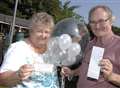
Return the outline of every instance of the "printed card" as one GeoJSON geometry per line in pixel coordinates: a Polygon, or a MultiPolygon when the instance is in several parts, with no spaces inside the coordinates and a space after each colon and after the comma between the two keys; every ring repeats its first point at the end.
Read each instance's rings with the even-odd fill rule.
{"type": "Polygon", "coordinates": [[[88,70],[87,77],[95,79],[99,79],[100,70],[100,66],[99,65],[100,61],[103,57],[104,52],[104,48],[93,46],[93,47],[91,55],[90,62],[88,70]]]}
{"type": "Polygon", "coordinates": [[[45,63],[41,64],[43,63],[37,64],[39,63],[36,64],[35,62],[34,66],[34,70],[37,72],[53,72],[54,66],[51,64],[43,64],[45,63]]]}

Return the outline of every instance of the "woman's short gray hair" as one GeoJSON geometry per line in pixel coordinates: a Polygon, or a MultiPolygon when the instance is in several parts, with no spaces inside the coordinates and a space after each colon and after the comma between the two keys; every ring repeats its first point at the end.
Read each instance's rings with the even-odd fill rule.
{"type": "Polygon", "coordinates": [[[48,27],[53,29],[53,28],[55,24],[54,25],[54,20],[52,16],[45,12],[41,12],[39,13],[35,13],[32,17],[31,22],[31,26],[36,25],[43,25],[48,26],[48,27]]]}

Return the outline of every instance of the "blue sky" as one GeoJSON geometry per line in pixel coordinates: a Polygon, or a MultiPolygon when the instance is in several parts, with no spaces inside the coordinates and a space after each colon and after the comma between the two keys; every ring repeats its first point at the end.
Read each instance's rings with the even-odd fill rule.
{"type": "MultiPolygon", "coordinates": [[[[86,22],[88,22],[87,18],[88,20],[88,13],[90,9],[94,6],[99,4],[108,6],[112,9],[113,13],[113,14],[115,17],[116,18],[113,23],[114,25],[120,27],[120,0],[68,0],[71,1],[71,5],[77,5],[80,7],[76,9],[75,12],[76,12],[82,16],[83,16],[86,22]]],[[[64,1],[68,1],[66,0],[60,0],[64,2],[64,1]]]]}

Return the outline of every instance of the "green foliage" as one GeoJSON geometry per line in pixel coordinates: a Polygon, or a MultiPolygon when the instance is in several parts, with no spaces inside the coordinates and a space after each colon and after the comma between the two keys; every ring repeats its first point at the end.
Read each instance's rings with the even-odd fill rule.
{"type": "MultiPolygon", "coordinates": [[[[78,16],[79,15],[75,13],[74,10],[80,6],[70,6],[71,1],[70,3],[70,1],[66,1],[62,6],[62,4],[60,0],[19,0],[17,10],[17,15],[16,13],[17,17],[18,17],[26,19],[29,19],[32,15],[34,13],[44,11],[50,14],[54,17],[55,21],[56,22],[57,22],[62,19],[68,17],[78,16]]],[[[0,13],[3,13],[7,15],[11,15],[12,16],[14,11],[15,1],[16,0],[0,0],[0,13]]]]}
{"type": "Polygon", "coordinates": [[[9,7],[8,3],[2,2],[0,0],[0,13],[3,13],[7,15],[11,15],[12,13],[12,11],[9,7]]]}
{"type": "Polygon", "coordinates": [[[112,26],[112,29],[114,33],[120,36],[120,28],[115,26],[112,26]]]}

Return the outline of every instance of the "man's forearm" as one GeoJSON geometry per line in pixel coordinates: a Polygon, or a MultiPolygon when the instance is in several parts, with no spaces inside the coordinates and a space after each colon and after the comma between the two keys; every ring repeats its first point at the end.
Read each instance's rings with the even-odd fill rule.
{"type": "Polygon", "coordinates": [[[114,84],[118,86],[120,86],[120,75],[115,73],[112,73],[108,79],[108,81],[109,81],[114,84]]]}
{"type": "Polygon", "coordinates": [[[79,76],[80,67],[76,68],[78,69],[72,70],[72,75],[77,76],[79,76]]]}

